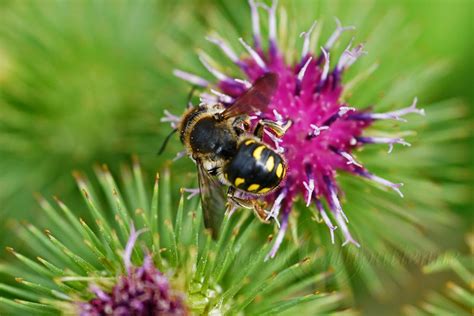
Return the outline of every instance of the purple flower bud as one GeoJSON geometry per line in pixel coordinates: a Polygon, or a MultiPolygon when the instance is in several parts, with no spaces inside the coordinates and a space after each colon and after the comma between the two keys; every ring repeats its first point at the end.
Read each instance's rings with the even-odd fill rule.
{"type": "Polygon", "coordinates": [[[132,315],[140,316],[151,315],[159,315],[176,316],[189,315],[183,301],[183,298],[173,292],[170,286],[168,278],[161,273],[154,265],[150,255],[145,256],[143,265],[139,267],[132,266],[130,261],[132,250],[140,232],[136,232],[132,224],[132,230],[124,254],[124,263],[127,271],[127,275],[120,276],[117,283],[110,292],[106,292],[97,286],[91,286],[90,290],[97,296],[88,302],[80,304],[79,309],[81,316],[88,316],[111,315],[121,316],[132,315]]]}

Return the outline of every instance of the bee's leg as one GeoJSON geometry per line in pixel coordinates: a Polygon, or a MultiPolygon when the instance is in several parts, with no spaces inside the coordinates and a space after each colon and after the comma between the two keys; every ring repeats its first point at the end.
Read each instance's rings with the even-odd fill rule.
{"type": "Polygon", "coordinates": [[[260,139],[262,139],[264,130],[265,127],[269,129],[279,137],[282,137],[286,132],[288,130],[292,123],[292,121],[290,120],[283,124],[281,124],[277,122],[265,119],[261,119],[257,124],[254,131],[254,135],[260,139]]]}
{"type": "Polygon", "coordinates": [[[258,202],[260,201],[254,201],[254,209],[253,207],[254,212],[257,216],[260,221],[264,223],[269,223],[268,217],[268,213],[265,209],[264,205],[262,205],[258,202]]]}
{"type": "Polygon", "coordinates": [[[238,116],[240,117],[236,117],[232,123],[233,128],[235,129],[237,134],[240,135],[247,131],[249,131],[250,127],[250,121],[248,117],[246,116],[238,116]]]}
{"type": "MultiPolygon", "coordinates": [[[[229,187],[227,194],[228,199],[233,203],[240,207],[253,210],[261,222],[268,223],[267,217],[267,213],[262,205],[259,204],[259,201],[252,199],[246,199],[240,198],[235,196],[235,190],[233,187],[229,187]]],[[[231,207],[228,208],[231,209],[231,207]]]]}
{"type": "Polygon", "coordinates": [[[250,200],[242,199],[244,198],[239,198],[235,196],[235,188],[231,187],[229,187],[227,194],[227,198],[234,203],[243,208],[250,209],[254,208],[253,207],[253,205],[250,200]]]}

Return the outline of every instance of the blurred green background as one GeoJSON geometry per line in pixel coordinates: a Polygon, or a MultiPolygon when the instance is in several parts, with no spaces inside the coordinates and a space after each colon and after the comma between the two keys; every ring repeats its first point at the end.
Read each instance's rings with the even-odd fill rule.
{"type": "MultiPolygon", "coordinates": [[[[157,157],[156,152],[169,129],[168,125],[159,122],[165,108],[178,115],[184,108],[189,86],[172,75],[172,69],[179,68],[204,73],[195,55],[197,48],[211,48],[204,38],[213,30],[217,30],[235,45],[238,35],[250,38],[250,19],[247,1],[203,0],[194,1],[140,0],[13,1],[1,0],[0,5],[0,185],[1,246],[15,244],[15,235],[7,232],[16,219],[42,221],[33,193],[38,192],[46,196],[58,195],[73,205],[78,197],[71,176],[73,169],[91,173],[93,164],[106,163],[115,171],[135,153],[150,174],[164,165],[182,147],[175,138],[164,156],[157,157]]],[[[467,105],[460,119],[460,137],[456,138],[466,149],[456,157],[456,164],[464,167],[462,181],[453,184],[468,192],[472,187],[473,156],[472,127],[466,136],[466,124],[472,123],[474,93],[472,76],[474,72],[473,2],[468,0],[361,1],[295,0],[281,2],[280,6],[287,8],[289,20],[295,23],[295,34],[305,30],[313,19],[325,18],[329,28],[333,16],[338,16],[345,25],[353,24],[358,28],[357,40],[370,42],[366,35],[397,20],[402,29],[388,34],[384,40],[388,51],[368,51],[372,58],[378,61],[389,75],[388,82],[420,70],[421,66],[443,61],[447,66],[442,75],[418,95],[424,104],[455,98],[467,105]],[[410,36],[410,47],[404,47],[403,37],[410,36]]],[[[459,250],[464,232],[472,225],[472,203],[466,200],[448,202],[452,212],[464,218],[457,232],[459,236],[446,236],[459,250]]],[[[413,290],[389,300],[394,310],[401,304],[415,303],[418,297],[412,295],[413,291],[421,290],[420,283],[413,282],[413,290]]],[[[186,172],[193,170],[190,160],[176,162],[174,169],[186,172]]],[[[378,305],[361,295],[361,305],[375,313],[378,305]]],[[[406,104],[414,96],[408,95],[397,104],[406,104]]],[[[186,181],[178,180],[174,186],[190,185],[186,181]]],[[[439,169],[441,179],[443,170],[439,169]]]]}

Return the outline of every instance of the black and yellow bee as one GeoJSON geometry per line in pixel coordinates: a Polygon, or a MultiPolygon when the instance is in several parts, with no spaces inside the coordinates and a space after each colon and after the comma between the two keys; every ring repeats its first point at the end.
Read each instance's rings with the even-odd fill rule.
{"type": "Polygon", "coordinates": [[[176,129],[189,157],[196,163],[199,177],[199,184],[205,227],[211,230],[213,237],[217,237],[227,206],[234,203],[242,207],[253,209],[262,221],[266,215],[259,197],[268,193],[275,189],[285,177],[287,167],[283,156],[262,141],[264,128],[268,128],[280,138],[290,126],[290,121],[283,125],[273,121],[262,119],[258,121],[252,134],[248,130],[250,125],[249,114],[265,110],[270,102],[278,83],[278,76],[273,73],[267,73],[255,81],[254,85],[231,105],[227,107],[220,103],[212,105],[203,104],[197,107],[191,107],[186,111],[176,129]],[[226,194],[224,190],[225,185],[229,187],[226,194]],[[245,197],[237,195],[240,190],[245,197]]]}

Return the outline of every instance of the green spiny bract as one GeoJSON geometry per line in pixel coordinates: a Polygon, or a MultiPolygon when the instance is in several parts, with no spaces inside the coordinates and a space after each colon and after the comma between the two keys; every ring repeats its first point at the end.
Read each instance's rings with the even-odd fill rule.
{"type": "Polygon", "coordinates": [[[467,243],[469,248],[469,255],[461,255],[452,251],[440,256],[430,263],[423,267],[423,272],[427,274],[431,274],[445,271],[449,271],[455,274],[455,279],[462,281],[460,286],[458,281],[448,281],[445,288],[442,293],[433,291],[428,292],[425,299],[417,306],[406,306],[404,309],[405,314],[409,316],[442,315],[471,315],[474,308],[473,280],[474,276],[474,235],[471,233],[466,236],[467,243]]]}
{"type": "MultiPolygon", "coordinates": [[[[89,211],[88,219],[77,219],[73,210],[56,197],[53,204],[43,198],[39,198],[41,207],[48,220],[48,228],[43,232],[36,225],[27,223],[19,225],[15,232],[31,249],[28,255],[20,253],[11,248],[6,249],[18,260],[0,264],[0,273],[15,279],[17,284],[0,284],[0,311],[29,312],[50,314],[86,312],[87,301],[99,305],[98,297],[110,299],[111,291],[124,291],[124,287],[118,288],[124,282],[135,282],[133,275],[139,271],[167,278],[171,292],[164,297],[181,297],[185,308],[193,314],[232,315],[266,315],[282,313],[289,309],[301,307],[310,308],[315,313],[334,311],[342,305],[344,296],[340,293],[325,293],[324,288],[333,273],[316,269],[315,262],[321,260],[319,253],[303,257],[301,250],[295,246],[285,248],[276,260],[263,262],[271,243],[258,235],[260,223],[248,212],[226,216],[222,229],[221,237],[215,242],[202,228],[202,215],[197,199],[187,202],[181,193],[177,207],[173,205],[170,192],[170,174],[167,169],[155,181],[151,194],[146,188],[141,169],[136,161],[131,169],[124,169],[122,192],[106,166],[95,169],[102,191],[96,190],[86,178],[76,173],[77,182],[85,203],[80,208],[86,207],[89,211]],[[107,202],[100,203],[102,194],[107,202]],[[136,232],[135,228],[140,231],[140,237],[136,232]]],[[[175,298],[170,304],[180,304],[175,298]]]]}
{"type": "MultiPolygon", "coordinates": [[[[2,0],[0,12],[0,160],[0,216],[25,217],[35,206],[31,191],[54,192],[71,200],[73,189],[68,180],[71,169],[85,169],[97,161],[106,161],[112,166],[129,156],[131,152],[141,154],[156,164],[156,140],[160,135],[157,118],[166,104],[182,102],[186,98],[173,89],[174,80],[162,47],[174,51],[174,57],[178,55],[174,46],[184,41],[177,41],[174,34],[165,31],[171,22],[190,28],[189,23],[180,13],[191,9],[181,10],[183,4],[160,0],[117,1],[109,2],[87,0],[78,2],[42,1],[15,2],[2,0]]],[[[4,227],[8,220],[0,223],[0,245],[13,242],[4,227]]]]}

